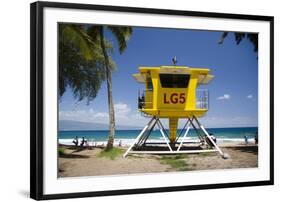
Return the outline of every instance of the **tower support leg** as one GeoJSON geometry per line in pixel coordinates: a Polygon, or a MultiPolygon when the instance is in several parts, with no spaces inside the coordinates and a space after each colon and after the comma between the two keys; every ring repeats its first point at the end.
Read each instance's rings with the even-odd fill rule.
{"type": "Polygon", "coordinates": [[[162,125],[163,124],[158,123],[160,122],[158,118],[157,123],[157,124],[160,130],[160,132],[164,139],[170,151],[173,152],[173,151],[165,135],[163,131],[164,129],[162,125]]]}
{"type": "Polygon", "coordinates": [[[188,119],[185,124],[181,131],[180,132],[180,133],[177,137],[176,141],[174,142],[178,142],[178,141],[182,134],[188,124],[189,124],[190,120],[188,119]]]}
{"type": "Polygon", "coordinates": [[[136,144],[137,147],[141,147],[141,146],[145,145],[146,142],[154,128],[157,123],[158,118],[155,118],[147,129],[147,132],[145,133],[144,134],[139,140],[136,144]]]}
{"type": "Polygon", "coordinates": [[[185,133],[179,146],[177,150],[178,151],[180,151],[180,147],[181,148],[186,137],[189,131],[190,127],[188,126],[185,133]]]}
{"type": "Polygon", "coordinates": [[[198,120],[194,115],[195,122],[196,121],[200,128],[204,133],[209,140],[215,148],[219,153],[220,154],[222,158],[228,158],[228,155],[223,153],[222,151],[217,145],[209,134],[204,127],[198,120]]]}
{"type": "Polygon", "coordinates": [[[148,129],[153,122],[153,120],[154,120],[157,118],[153,117],[149,122],[143,129],[134,141],[133,143],[127,150],[124,154],[123,157],[126,157],[127,155],[134,146],[148,129]]]}
{"type": "MultiPolygon", "coordinates": [[[[173,150],[171,146],[169,141],[169,137],[166,131],[159,118],[157,117],[152,117],[152,118],[139,134],[132,144],[126,151],[123,156],[125,158],[129,153],[136,154],[180,154],[197,153],[214,152],[218,152],[224,159],[228,158],[228,155],[222,152],[222,151],[214,141],[212,138],[203,126],[194,115],[192,118],[188,118],[187,122],[184,127],[182,131],[184,131],[185,127],[188,126],[187,127],[178,147],[177,150],[173,150]],[[154,151],[137,150],[133,150],[133,148],[137,148],[142,146],[146,144],[146,142],[156,124],[159,128],[160,132],[169,150],[168,151],[158,150],[160,151],[152,150],[154,151]],[[212,146],[213,147],[212,149],[208,149],[198,150],[199,149],[191,150],[181,150],[182,147],[189,132],[192,126],[195,130],[199,138],[201,143],[203,142],[208,144],[212,146]],[[205,141],[207,137],[208,141],[205,141]]],[[[177,143],[179,139],[177,137],[176,141],[177,143]]]]}

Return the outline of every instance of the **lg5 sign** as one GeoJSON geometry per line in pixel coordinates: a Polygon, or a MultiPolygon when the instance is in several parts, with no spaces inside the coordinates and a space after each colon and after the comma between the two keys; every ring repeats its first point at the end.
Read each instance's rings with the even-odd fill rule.
{"type": "Polygon", "coordinates": [[[185,95],[185,93],[172,93],[169,95],[168,96],[165,92],[164,95],[164,104],[176,104],[181,103],[179,104],[184,104],[186,100],[185,95]]]}

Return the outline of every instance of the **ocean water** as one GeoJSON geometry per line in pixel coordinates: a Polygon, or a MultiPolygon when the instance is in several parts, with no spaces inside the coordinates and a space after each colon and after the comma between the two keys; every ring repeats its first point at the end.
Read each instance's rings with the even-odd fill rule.
{"type": "MultiPolygon", "coordinates": [[[[254,142],[254,138],[258,131],[257,127],[239,127],[235,128],[212,128],[206,129],[208,132],[213,134],[217,138],[217,142],[219,143],[236,141],[237,142],[244,142],[244,136],[248,137],[249,142],[254,142]]],[[[64,144],[71,145],[73,140],[77,135],[80,140],[83,137],[88,140],[89,144],[95,145],[96,144],[105,144],[107,140],[109,132],[106,130],[92,130],[88,131],[82,130],[84,131],[59,131],[58,137],[59,143],[64,144]]],[[[114,144],[118,144],[121,142],[122,145],[130,145],[138,135],[141,130],[116,130],[115,136],[115,140],[114,144]]],[[[159,130],[152,131],[152,132],[148,141],[156,141],[160,142],[164,140],[159,130]]],[[[188,134],[186,140],[194,140],[198,139],[195,130],[191,129],[188,134]]],[[[178,130],[178,134],[180,134],[181,130],[178,130]]]]}

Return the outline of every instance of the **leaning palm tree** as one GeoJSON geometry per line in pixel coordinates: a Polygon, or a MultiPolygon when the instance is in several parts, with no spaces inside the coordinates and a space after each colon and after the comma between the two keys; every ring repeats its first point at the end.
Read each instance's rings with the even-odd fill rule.
{"type": "Polygon", "coordinates": [[[110,58],[107,51],[106,46],[107,39],[106,39],[104,35],[105,29],[111,32],[116,39],[119,47],[119,54],[123,53],[127,46],[127,42],[130,37],[132,33],[132,28],[130,27],[114,26],[90,26],[88,30],[89,37],[90,35],[94,41],[99,41],[103,54],[105,65],[105,73],[107,85],[108,100],[109,116],[109,135],[107,144],[106,149],[110,149],[113,148],[114,139],[115,135],[115,117],[113,100],[112,91],[112,76],[110,66],[110,58]]]}

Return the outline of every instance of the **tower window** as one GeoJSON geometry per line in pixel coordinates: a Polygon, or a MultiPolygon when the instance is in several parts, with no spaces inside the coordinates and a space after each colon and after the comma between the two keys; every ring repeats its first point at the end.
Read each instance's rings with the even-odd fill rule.
{"type": "Polygon", "coordinates": [[[152,80],[150,76],[148,76],[147,79],[147,90],[153,91],[153,85],[152,80]]]}
{"type": "Polygon", "coordinates": [[[185,74],[159,74],[160,78],[161,86],[164,88],[187,88],[189,82],[190,76],[191,75],[185,74]]]}

